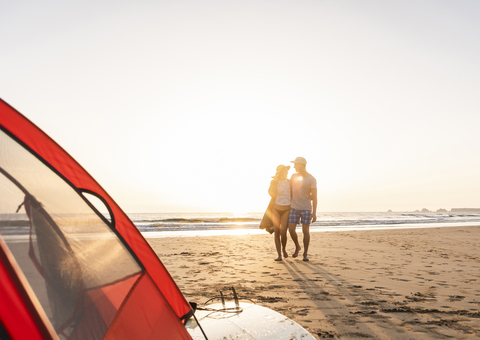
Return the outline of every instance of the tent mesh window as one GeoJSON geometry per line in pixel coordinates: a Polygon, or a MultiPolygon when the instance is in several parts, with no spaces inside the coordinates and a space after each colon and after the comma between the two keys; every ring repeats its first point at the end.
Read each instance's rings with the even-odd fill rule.
{"type": "Polygon", "coordinates": [[[126,303],[129,293],[142,276],[143,269],[104,219],[86,201],[82,195],[22,146],[5,133],[0,130],[0,233],[19,265],[50,321],[61,339],[102,339],[121,308],[126,303]]]}

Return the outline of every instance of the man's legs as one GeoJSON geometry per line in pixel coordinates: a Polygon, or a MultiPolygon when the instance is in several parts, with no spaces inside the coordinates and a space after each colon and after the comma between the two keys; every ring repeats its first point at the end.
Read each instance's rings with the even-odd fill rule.
{"type": "Polygon", "coordinates": [[[291,208],[290,211],[288,222],[288,226],[289,232],[293,241],[295,245],[295,251],[292,256],[292,257],[297,258],[298,254],[301,249],[300,245],[298,241],[298,237],[296,231],[296,227],[299,222],[300,218],[300,212],[302,211],[295,209],[291,208]]]}
{"type": "Polygon", "coordinates": [[[309,261],[307,253],[308,253],[308,250],[310,241],[310,237],[309,228],[310,224],[302,224],[303,240],[304,247],[303,260],[305,261],[309,261]]]}

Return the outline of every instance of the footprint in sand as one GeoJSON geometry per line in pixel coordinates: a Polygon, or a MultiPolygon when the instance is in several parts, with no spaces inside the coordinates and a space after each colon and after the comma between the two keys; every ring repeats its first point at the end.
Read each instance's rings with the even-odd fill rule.
{"type": "Polygon", "coordinates": [[[310,310],[306,309],[300,309],[302,310],[298,310],[297,313],[296,311],[297,315],[301,315],[304,316],[308,315],[308,311],[310,310]]]}
{"type": "Polygon", "coordinates": [[[335,332],[323,331],[317,331],[317,334],[319,338],[336,338],[338,337],[336,333],[335,332]]]}
{"type": "Polygon", "coordinates": [[[464,297],[466,296],[454,295],[453,296],[449,296],[448,302],[449,301],[451,302],[456,301],[461,301],[466,298],[464,297]]]}

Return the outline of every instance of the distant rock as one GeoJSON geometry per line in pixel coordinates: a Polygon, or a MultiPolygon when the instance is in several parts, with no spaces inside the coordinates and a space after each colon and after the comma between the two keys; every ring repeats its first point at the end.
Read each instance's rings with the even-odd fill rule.
{"type": "Polygon", "coordinates": [[[417,213],[421,212],[418,210],[413,211],[416,213],[417,213]]]}
{"type": "Polygon", "coordinates": [[[424,208],[420,211],[425,213],[427,212],[429,212],[431,211],[425,208],[424,208]]]}
{"type": "Polygon", "coordinates": [[[388,213],[392,213],[393,212],[390,208],[387,212],[388,213]]]}
{"type": "Polygon", "coordinates": [[[445,209],[441,208],[442,209],[438,209],[437,212],[449,212],[445,209]]]}
{"type": "Polygon", "coordinates": [[[451,211],[454,212],[480,212],[480,208],[452,208],[451,211]]]}

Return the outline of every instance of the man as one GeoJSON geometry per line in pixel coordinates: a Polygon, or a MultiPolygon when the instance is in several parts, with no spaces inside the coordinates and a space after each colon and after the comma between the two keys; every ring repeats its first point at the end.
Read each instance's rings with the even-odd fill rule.
{"type": "Polygon", "coordinates": [[[301,249],[296,231],[297,224],[301,223],[302,226],[304,250],[303,255],[303,261],[309,261],[308,256],[308,249],[310,241],[310,236],[309,229],[310,223],[316,222],[317,196],[317,192],[316,179],[306,171],[307,160],[302,157],[298,157],[290,163],[294,163],[294,168],[297,172],[291,176],[292,194],[292,198],[291,207],[288,224],[288,228],[293,241],[296,247],[295,251],[292,257],[297,257],[301,249]]]}

